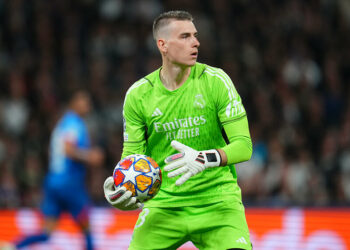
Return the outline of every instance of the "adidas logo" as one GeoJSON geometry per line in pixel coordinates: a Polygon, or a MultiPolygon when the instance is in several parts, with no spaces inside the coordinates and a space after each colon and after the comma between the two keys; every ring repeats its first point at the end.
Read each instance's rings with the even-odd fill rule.
{"type": "Polygon", "coordinates": [[[157,116],[161,116],[163,114],[159,108],[156,108],[152,114],[151,116],[153,117],[157,116]]]}
{"type": "Polygon", "coordinates": [[[237,240],[236,241],[236,242],[244,244],[248,244],[244,237],[242,237],[237,240]]]}

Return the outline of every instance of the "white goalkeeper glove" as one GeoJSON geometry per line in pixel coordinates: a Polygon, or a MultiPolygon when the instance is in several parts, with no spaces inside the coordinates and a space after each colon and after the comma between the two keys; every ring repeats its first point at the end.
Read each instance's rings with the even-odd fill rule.
{"type": "Polygon", "coordinates": [[[177,141],[173,140],[171,143],[172,147],[181,153],[175,154],[170,156],[165,159],[165,163],[167,164],[164,168],[165,171],[173,171],[168,173],[168,177],[171,178],[183,174],[175,183],[177,186],[181,185],[185,182],[191,177],[199,173],[208,168],[212,167],[216,167],[220,166],[221,162],[221,157],[218,151],[214,149],[210,150],[200,151],[195,150],[177,141]]]}
{"type": "Polygon", "coordinates": [[[132,193],[131,191],[127,191],[125,187],[122,187],[116,188],[114,184],[114,180],[112,176],[110,176],[105,180],[104,185],[104,191],[105,197],[110,204],[114,207],[121,210],[126,211],[131,210],[135,210],[141,207],[143,205],[134,197],[132,197],[132,193]]]}

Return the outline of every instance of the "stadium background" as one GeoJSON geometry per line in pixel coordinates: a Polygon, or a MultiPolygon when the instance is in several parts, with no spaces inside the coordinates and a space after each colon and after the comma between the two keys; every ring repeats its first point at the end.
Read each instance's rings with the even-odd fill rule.
{"type": "MultiPolygon", "coordinates": [[[[222,68],[231,76],[247,110],[254,147],[253,159],[238,167],[240,184],[247,209],[248,222],[259,243],[269,234],[288,231],[288,241],[280,235],[273,242],[289,242],[277,249],[306,249],[307,244],[312,245],[309,249],[322,249],[306,242],[316,234],[323,235],[324,248],[330,242],[341,244],[336,249],[350,249],[349,217],[350,189],[350,101],[350,2],[346,0],[275,0],[265,1],[243,0],[230,1],[144,0],[51,0],[0,0],[0,217],[1,221],[0,240],[14,238],[16,233],[29,233],[26,222],[33,226],[41,223],[36,210],[41,199],[41,181],[47,170],[47,147],[51,129],[64,109],[69,91],[77,85],[83,85],[93,94],[94,112],[87,119],[94,141],[105,149],[108,156],[103,167],[90,170],[88,184],[96,208],[93,217],[97,224],[104,214],[118,217],[115,227],[136,219],[136,214],[110,211],[103,197],[102,183],[120,157],[122,145],[122,104],[125,92],[132,83],[160,65],[160,58],[151,36],[152,20],[162,11],[174,9],[188,10],[194,15],[201,45],[198,61],[222,68]],[[299,221],[292,231],[284,224],[284,220],[299,221]]],[[[74,238],[74,230],[64,224],[58,232],[68,232],[67,238],[74,238]]],[[[132,227],[132,222],[126,231],[119,236],[128,241],[132,227]]],[[[70,223],[67,217],[63,222],[70,223]]]]}

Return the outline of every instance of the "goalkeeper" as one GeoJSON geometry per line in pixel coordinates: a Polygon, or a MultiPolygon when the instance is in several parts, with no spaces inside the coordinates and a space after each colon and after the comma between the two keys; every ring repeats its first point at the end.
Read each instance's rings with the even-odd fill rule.
{"type": "MultiPolygon", "coordinates": [[[[153,35],[162,57],[162,66],[132,85],[126,94],[123,113],[124,119],[124,144],[122,157],[133,154],[144,154],[150,156],[158,162],[163,171],[163,180],[161,188],[156,197],[146,202],[135,226],[129,249],[175,249],[190,240],[198,249],[252,249],[241,196],[241,191],[237,183],[237,176],[234,164],[249,160],[252,153],[252,146],[246,113],[241,100],[229,76],[221,69],[202,64],[197,62],[199,43],[195,26],[191,15],[184,11],[170,11],[160,15],[153,23],[153,35]],[[230,142],[227,145],[222,135],[223,130],[230,142]]],[[[115,189],[112,177],[107,177],[104,186],[105,196],[109,203],[120,210],[130,210],[140,208],[141,204],[124,188],[115,189]]]]}

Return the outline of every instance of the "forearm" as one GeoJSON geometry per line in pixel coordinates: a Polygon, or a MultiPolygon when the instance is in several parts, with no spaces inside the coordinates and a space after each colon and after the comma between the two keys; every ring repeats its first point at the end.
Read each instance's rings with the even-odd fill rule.
{"type": "Polygon", "coordinates": [[[247,161],[251,158],[252,152],[252,143],[250,138],[244,137],[240,137],[235,139],[227,145],[220,150],[218,150],[222,158],[222,164],[220,165],[224,166],[233,164],[241,162],[247,161]]]}
{"type": "Polygon", "coordinates": [[[97,148],[93,148],[87,149],[79,148],[72,144],[66,142],[65,147],[65,152],[67,156],[71,159],[75,161],[78,161],[82,163],[90,165],[95,166],[101,165],[104,159],[104,155],[101,149],[97,148]]]}
{"type": "Polygon", "coordinates": [[[252,142],[250,136],[248,122],[246,117],[239,120],[225,125],[224,128],[229,141],[229,144],[222,148],[218,150],[221,156],[222,160],[221,166],[225,166],[249,160],[252,154],[252,142]]]}
{"type": "Polygon", "coordinates": [[[122,159],[129,155],[136,154],[144,154],[146,149],[146,142],[144,141],[140,141],[142,142],[124,142],[123,146],[123,150],[121,158],[122,159]]]}
{"type": "Polygon", "coordinates": [[[89,150],[81,149],[79,149],[75,148],[75,149],[67,151],[66,152],[67,156],[71,159],[75,161],[78,161],[87,164],[88,162],[89,150]]]}

